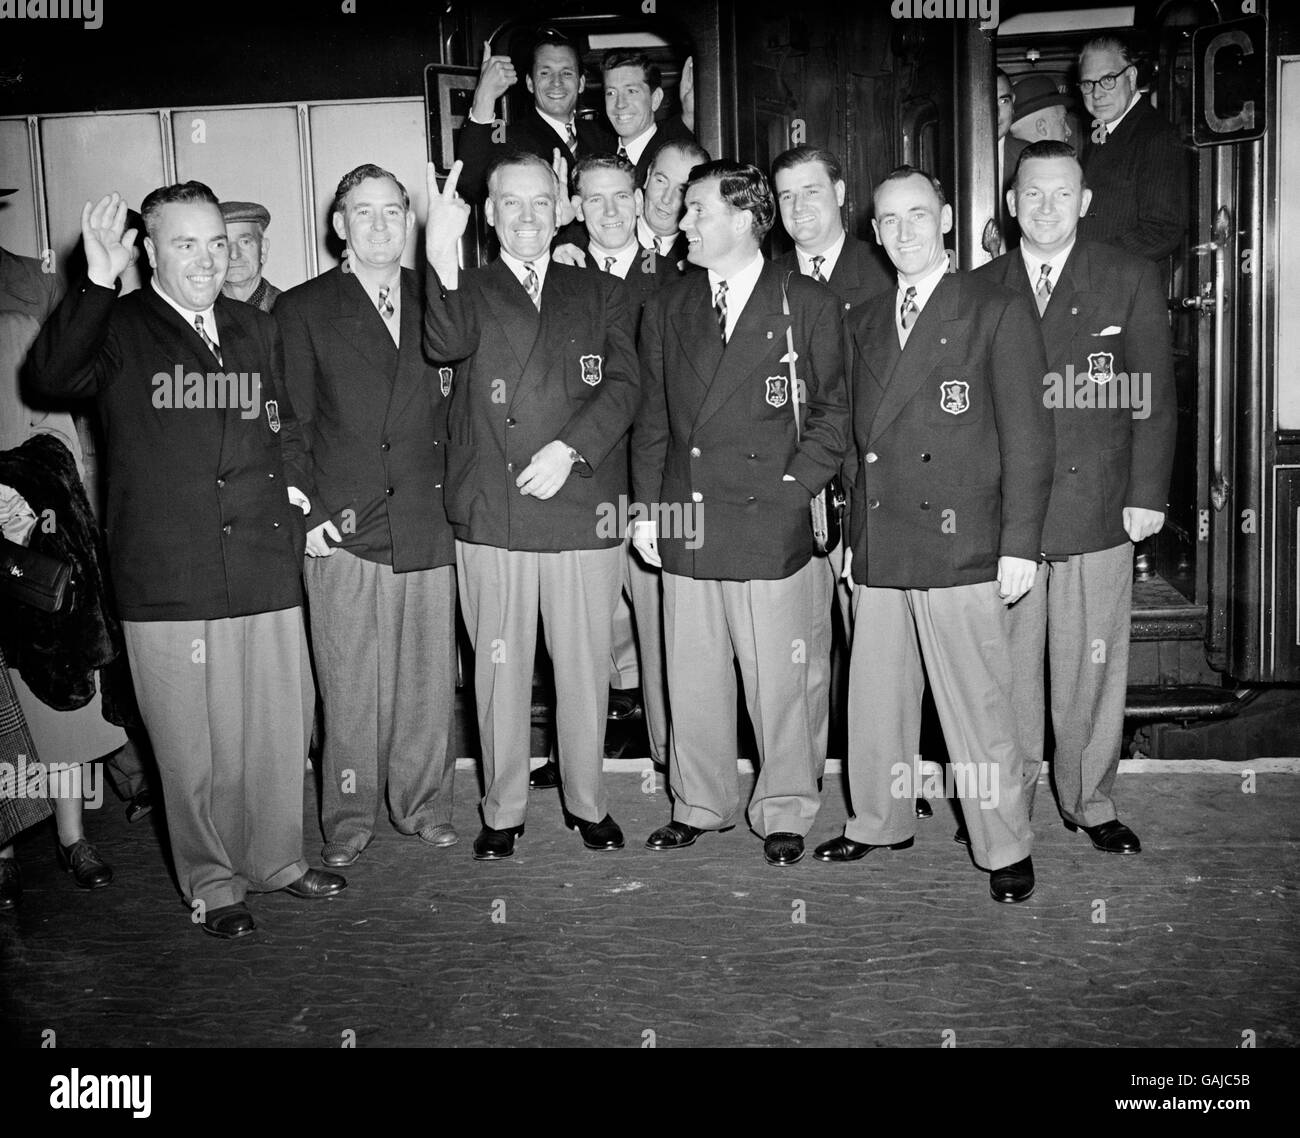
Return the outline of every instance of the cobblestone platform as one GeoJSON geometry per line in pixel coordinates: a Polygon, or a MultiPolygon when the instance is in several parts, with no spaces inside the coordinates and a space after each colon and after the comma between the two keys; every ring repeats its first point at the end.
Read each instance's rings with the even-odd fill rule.
{"type": "MultiPolygon", "coordinates": [[[[879,851],[849,866],[766,867],[758,839],[742,825],[673,855],[643,850],[644,836],[669,817],[662,779],[610,773],[611,811],[628,833],[627,850],[596,855],[563,827],[555,791],[533,791],[526,833],[510,862],[475,863],[468,845],[478,826],[474,772],[461,770],[456,798],[461,844],[439,851],[388,830],[347,873],[350,888],[334,900],[307,902],[282,894],[251,898],[259,932],[237,943],[216,942],[190,923],[162,856],[156,817],[129,828],[115,799],[88,817],[88,832],[117,868],[113,887],[83,894],[55,867],[52,829],[27,834],[19,845],[27,889],[20,910],[0,916],[0,1029],[8,1044],[34,1048],[53,1030],[58,1046],[221,1046],[336,1047],[353,1031],[358,1046],[716,1045],[937,1046],[949,1036],[959,1045],[1238,1046],[1249,1030],[1262,1048],[1300,1044],[1300,931],[1295,894],[1300,777],[1259,774],[1256,794],[1243,794],[1238,774],[1122,774],[1117,799],[1145,845],[1141,857],[1105,856],[1058,824],[1047,787],[1040,788],[1034,858],[1040,884],[1023,906],[998,906],[987,895],[987,879],[952,840],[953,822],[941,802],[909,852],[879,851]]],[[[846,813],[839,780],[828,776],[825,802],[809,845],[838,833],[846,813]]],[[[316,808],[305,787],[309,861],[319,865],[316,808]]]]}

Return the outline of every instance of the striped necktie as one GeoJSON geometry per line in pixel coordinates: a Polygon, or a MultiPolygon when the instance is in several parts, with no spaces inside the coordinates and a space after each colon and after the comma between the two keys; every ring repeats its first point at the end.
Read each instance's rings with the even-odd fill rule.
{"type": "Polygon", "coordinates": [[[909,331],[919,314],[919,310],[915,302],[916,286],[909,286],[906,291],[900,309],[900,321],[904,332],[909,331]]]}
{"type": "Polygon", "coordinates": [[[576,132],[574,123],[571,121],[566,124],[567,140],[567,144],[568,148],[572,154],[576,154],[576,150],[578,145],[578,138],[576,132]]]}
{"type": "Polygon", "coordinates": [[[617,258],[610,256],[606,256],[604,259],[604,266],[603,271],[606,273],[612,273],[612,268],[617,258]]]}
{"type": "Polygon", "coordinates": [[[727,332],[726,328],[727,310],[726,298],[727,286],[726,281],[721,281],[718,286],[714,303],[720,335],[724,346],[727,342],[727,332]]]}
{"type": "Polygon", "coordinates": [[[535,307],[540,311],[540,294],[539,281],[534,262],[525,262],[525,267],[528,271],[524,282],[524,286],[535,307]]]}
{"type": "Polygon", "coordinates": [[[626,148],[622,141],[620,141],[617,150],[617,156],[620,158],[630,162],[630,157],[626,148]]]}
{"type": "Polygon", "coordinates": [[[219,347],[211,338],[205,329],[203,316],[197,313],[194,318],[194,326],[198,334],[215,358],[219,366],[224,366],[222,356],[219,347]]]}
{"type": "Polygon", "coordinates": [[[1052,266],[1048,263],[1042,263],[1040,270],[1040,276],[1035,289],[1036,302],[1040,316],[1044,313],[1049,302],[1052,291],[1052,285],[1050,279],[1051,270],[1052,266]]]}
{"type": "Polygon", "coordinates": [[[381,286],[378,292],[377,308],[385,318],[390,318],[394,315],[395,309],[389,298],[391,286],[381,286]]]}
{"type": "Polygon", "coordinates": [[[826,258],[822,254],[812,258],[811,266],[812,270],[811,276],[815,280],[821,283],[826,283],[826,279],[821,271],[821,267],[826,258]]]}

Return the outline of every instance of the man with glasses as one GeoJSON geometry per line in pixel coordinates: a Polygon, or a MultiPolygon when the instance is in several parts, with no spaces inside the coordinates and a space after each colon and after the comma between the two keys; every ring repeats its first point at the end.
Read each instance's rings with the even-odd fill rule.
{"type": "Polygon", "coordinates": [[[1159,263],[1181,244],[1187,225],[1187,169],[1184,149],[1173,127],[1144,97],[1138,86],[1137,71],[1130,48],[1118,37],[1104,34],[1085,43],[1078,56],[1079,90],[1092,121],[1083,166],[1086,183],[1093,191],[1092,207],[1081,220],[1080,235],[1090,240],[1104,242],[1159,263]]]}

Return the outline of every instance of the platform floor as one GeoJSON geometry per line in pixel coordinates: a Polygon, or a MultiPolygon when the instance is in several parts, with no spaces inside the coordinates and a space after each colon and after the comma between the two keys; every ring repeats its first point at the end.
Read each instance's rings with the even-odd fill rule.
{"type": "MultiPolygon", "coordinates": [[[[510,862],[475,863],[468,847],[477,825],[475,772],[460,770],[456,792],[461,844],[442,851],[386,831],[348,872],[349,889],[334,900],[308,903],[283,894],[252,898],[259,932],[234,944],[211,939],[190,923],[161,853],[157,814],[131,828],[110,794],[87,828],[117,869],[113,887],[83,894],[55,867],[52,829],[29,832],[18,844],[27,886],[22,907],[0,917],[0,1032],[8,1044],[34,1048],[52,1030],[59,1046],[208,1046],[336,1047],[353,1031],[360,1046],[933,1046],[949,1038],[961,1045],[1237,1047],[1248,1030],[1262,1048],[1300,1044],[1300,924],[1296,893],[1300,846],[1300,775],[1259,774],[1254,794],[1242,794],[1240,773],[1121,774],[1117,795],[1124,816],[1144,839],[1140,857],[1105,856],[1059,826],[1046,787],[1038,801],[1035,897],[1018,907],[992,903],[941,802],[909,852],[877,852],[847,867],[805,861],[785,870],[763,864],[760,841],[743,826],[673,855],[643,850],[644,836],[669,817],[662,781],[650,773],[609,773],[613,812],[630,839],[624,852],[591,854],[562,825],[555,791],[533,791],[526,834],[510,862]]],[[[812,841],[838,834],[846,812],[839,777],[830,777],[812,841]]],[[[315,801],[305,786],[308,861],[319,865],[315,801]]]]}

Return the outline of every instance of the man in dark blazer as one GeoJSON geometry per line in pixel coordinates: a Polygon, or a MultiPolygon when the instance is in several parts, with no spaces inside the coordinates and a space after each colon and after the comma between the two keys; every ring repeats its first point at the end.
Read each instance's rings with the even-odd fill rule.
{"type": "Polygon", "coordinates": [[[502,246],[501,258],[482,269],[459,270],[457,249],[470,209],[456,192],[457,163],[440,192],[431,165],[426,245],[429,273],[425,318],[425,348],[435,360],[460,361],[450,412],[445,507],[455,531],[459,590],[463,616],[475,649],[475,690],[484,768],[483,828],[473,845],[476,859],[498,859],[512,855],[527,807],[531,686],[539,607],[555,672],[558,758],[568,814],[590,850],[621,849],[623,836],[610,814],[602,775],[611,620],[621,585],[622,530],[608,518],[627,491],[627,431],[639,401],[639,380],[626,286],[613,277],[550,262],[560,188],[549,164],[534,154],[517,154],[489,170],[487,216],[502,246]]]}
{"type": "Polygon", "coordinates": [[[284,335],[288,387],[307,442],[307,493],[311,501],[304,575],[310,601],[312,646],[324,712],[322,791],[323,862],[332,866],[350,865],[372,838],[384,803],[396,829],[440,848],[458,840],[451,822],[454,763],[450,739],[455,690],[455,583],[453,538],[443,505],[447,406],[454,370],[429,364],[422,350],[423,299],[420,274],[401,267],[403,249],[415,222],[406,188],[388,171],[367,163],[342,176],[330,218],[348,253],[347,272],[340,266],[285,293],[275,313],[284,335]]]}
{"type": "Polygon", "coordinates": [[[576,161],[586,155],[614,150],[616,142],[604,122],[583,120],[576,115],[577,101],[586,84],[577,46],[553,31],[541,34],[533,46],[530,71],[525,81],[534,103],[517,122],[497,124],[495,104],[517,80],[516,69],[508,56],[492,55],[486,42],[480,76],[469,115],[460,129],[457,154],[464,165],[458,191],[472,202],[482,202],[486,192],[486,172],[492,163],[511,149],[535,154],[551,164],[557,151],[571,172],[576,161]]]}
{"type": "Polygon", "coordinates": [[[1087,113],[1092,116],[1088,144],[1081,158],[1085,180],[1092,193],[1092,201],[1080,224],[1080,235],[1087,240],[1102,242],[1159,263],[1176,250],[1184,238],[1188,221],[1188,171],[1186,151],[1170,122],[1152,106],[1137,82],[1137,68],[1129,46],[1117,36],[1103,35],[1086,42],[1078,56],[1079,87],[1087,113]]]}
{"type": "Polygon", "coordinates": [[[646,302],[640,344],[644,397],[632,436],[635,497],[651,514],[634,523],[634,545],[648,563],[663,568],[664,631],[672,724],[669,767],[674,816],[646,841],[651,850],[676,850],[692,845],[703,831],[729,829],[740,805],[736,761],[736,662],[758,745],[760,769],[747,814],[769,864],[783,866],[799,861],[820,803],[817,781],[825,755],[832,582],[824,564],[815,558],[808,506],[842,462],[847,417],[840,305],[828,288],[764,261],[759,248],[776,215],[773,196],[763,172],[752,166],[716,160],[691,171],[683,221],[691,262],[709,271],[688,275],[646,302]]]}
{"type": "Polygon", "coordinates": [[[919,731],[922,685],[929,676],[960,797],[965,800],[974,861],[991,872],[990,891],[998,901],[1021,902],[1033,892],[1032,837],[1022,792],[1023,757],[1010,697],[1011,655],[1004,610],[1032,587],[1052,475],[1052,426],[1041,395],[1045,363],[1029,303],[1005,289],[949,273],[943,238],[953,219],[937,179],[907,165],[894,171],[875,189],[873,227],[898,271],[898,287],[861,307],[850,318],[856,474],[846,572],[852,573],[855,626],[872,632],[855,636],[850,669],[848,765],[853,813],[843,835],[817,848],[819,860],[855,861],[878,847],[909,848],[917,826],[913,800],[920,791],[919,731]]]}
{"type": "Polygon", "coordinates": [[[1139,853],[1140,839],[1118,819],[1111,793],[1120,758],[1127,678],[1132,578],[1132,545],[1162,528],[1175,444],[1176,412],[1168,318],[1158,271],[1152,263],[1109,246],[1077,238],[1078,220],[1091,198],[1072,148],[1061,141],[1035,143],[1025,152],[1009,205],[1023,228],[1019,249],[977,270],[977,277],[1007,287],[1036,302],[1049,370],[1043,391],[1055,421],[1056,469],[1041,545],[1045,556],[1035,588],[1010,611],[1017,711],[1024,735],[1026,793],[1030,807],[1043,755],[1044,688],[1043,655],[1047,643],[1055,747],[1052,768],[1062,815],[1069,830],[1083,828],[1098,849],[1119,853],[1139,853]]]}
{"type": "Polygon", "coordinates": [[[673,115],[660,122],[654,117],[664,99],[661,74],[657,65],[643,51],[616,49],[606,53],[601,62],[607,116],[616,136],[616,150],[636,167],[637,185],[644,185],[652,162],[660,149],[671,141],[696,141],[693,133],[685,124],[680,115],[673,115]]]}
{"type": "Polygon", "coordinates": [[[308,868],[302,857],[302,780],[315,701],[303,622],[300,571],[308,501],[302,435],[283,384],[283,346],[273,317],[219,294],[228,263],[226,231],[216,196],[199,182],[155,189],[141,205],[153,278],[149,286],[116,301],[114,285],[130,261],[134,231],[125,231],[126,205],[115,193],[83,208],[82,228],[89,278],[60,305],[33,348],[31,380],[36,391],[51,396],[96,396],[106,435],[109,486],[106,524],[111,565],[138,702],[161,772],[170,841],[181,889],[205,931],[229,939],[254,931],[244,893],[284,889],[301,897],[329,897],[346,886],[343,877],[308,868]]]}

